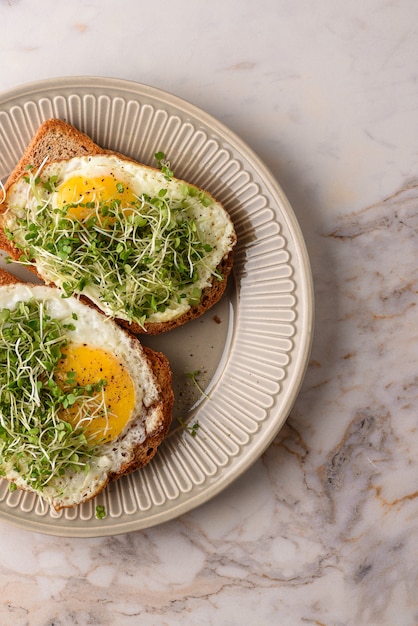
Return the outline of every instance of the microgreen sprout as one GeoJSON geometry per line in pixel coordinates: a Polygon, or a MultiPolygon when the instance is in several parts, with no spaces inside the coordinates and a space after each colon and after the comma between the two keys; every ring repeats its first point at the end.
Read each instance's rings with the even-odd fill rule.
{"type": "MultiPolygon", "coordinates": [[[[38,171],[29,170],[26,176],[33,199],[23,212],[9,207],[5,235],[20,251],[19,264],[42,267],[43,276],[61,287],[65,296],[84,293],[97,303],[104,303],[106,314],[143,325],[152,317],[158,322],[168,309],[169,314],[199,304],[203,288],[215,278],[220,278],[215,268],[219,263],[215,246],[210,244],[210,229],[202,230],[202,219],[195,219],[200,206],[207,206],[204,194],[200,199],[195,189],[185,185],[181,185],[182,194],[173,196],[163,187],[150,196],[145,193],[124,205],[120,199],[64,205],[58,208],[54,204],[54,191],[57,181],[56,176],[42,177],[38,171]],[[87,217],[77,219],[71,211],[75,206],[87,208],[87,217]]],[[[172,175],[162,153],[156,153],[166,177],[172,175]]],[[[117,191],[123,194],[124,184],[117,183],[117,191]]]]}
{"type": "Polygon", "coordinates": [[[188,424],[183,421],[179,416],[177,419],[179,423],[192,437],[196,437],[198,431],[200,427],[200,425],[198,421],[196,421],[192,424],[188,424]]]}
{"type": "Polygon", "coordinates": [[[49,193],[53,193],[55,190],[55,184],[57,181],[58,177],[59,176],[55,175],[48,178],[43,182],[43,186],[49,193]]]}
{"type": "Polygon", "coordinates": [[[166,179],[166,180],[170,181],[172,178],[174,174],[172,170],[170,168],[170,163],[165,157],[165,156],[164,152],[160,151],[154,154],[157,164],[166,179]]]}
{"type": "Polygon", "coordinates": [[[63,349],[67,344],[67,327],[73,325],[50,317],[44,302],[33,299],[26,302],[18,302],[13,310],[6,308],[0,310],[0,465],[3,475],[17,472],[30,488],[41,492],[46,485],[69,470],[73,472],[85,470],[96,446],[83,432],[80,423],[94,416],[95,412],[105,410],[102,391],[106,381],[100,381],[87,387],[77,386],[74,375],[70,372],[63,383],[57,376],[58,365],[63,358],[63,349]],[[77,409],[77,420],[74,427],[62,418],[68,408],[77,409]]]}
{"type": "Polygon", "coordinates": [[[104,505],[97,505],[95,511],[95,515],[96,519],[104,519],[106,516],[106,510],[104,505]]]}
{"type": "Polygon", "coordinates": [[[198,390],[204,396],[208,399],[210,399],[209,395],[203,390],[200,384],[197,379],[197,377],[201,374],[200,370],[196,370],[192,372],[186,372],[186,377],[190,379],[198,390]]]}
{"type": "Polygon", "coordinates": [[[190,430],[191,436],[194,437],[197,435],[197,432],[200,427],[200,426],[199,422],[195,422],[191,425],[190,430]]]}

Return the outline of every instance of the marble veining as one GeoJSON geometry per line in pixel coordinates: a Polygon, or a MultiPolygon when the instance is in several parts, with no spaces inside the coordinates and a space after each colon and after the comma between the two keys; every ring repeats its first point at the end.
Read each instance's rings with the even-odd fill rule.
{"type": "Polygon", "coordinates": [[[65,3],[0,0],[0,91],[32,80],[73,74],[116,76],[154,85],[193,102],[227,124],[263,158],[285,190],[301,226],[311,261],[315,287],[316,321],[312,353],[303,386],[284,427],[258,461],[224,492],[197,509],[161,526],[118,536],[89,539],[58,538],[26,531],[3,519],[0,523],[0,623],[13,626],[140,625],[371,626],[413,626],[418,624],[418,435],[417,238],[418,234],[417,111],[418,6],[414,0],[356,0],[346,3],[281,0],[154,3],[115,0],[65,3]]]}

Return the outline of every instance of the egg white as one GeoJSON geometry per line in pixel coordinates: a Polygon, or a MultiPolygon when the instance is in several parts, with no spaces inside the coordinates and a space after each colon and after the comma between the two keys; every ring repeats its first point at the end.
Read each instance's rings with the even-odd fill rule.
{"type": "MultiPolygon", "coordinates": [[[[84,343],[113,353],[126,367],[134,384],[135,392],[135,406],[128,424],[119,436],[112,441],[97,447],[95,454],[89,461],[90,468],[88,473],[67,471],[63,476],[55,478],[42,490],[41,497],[56,509],[76,505],[96,495],[107,482],[109,474],[117,473],[132,455],[133,447],[144,440],[148,432],[152,431],[159,418],[158,409],[153,409],[153,404],[158,397],[159,391],[151,368],[139,344],[113,322],[94,309],[74,298],[63,298],[57,289],[41,285],[18,284],[0,287],[0,309],[6,308],[13,309],[19,301],[25,302],[33,298],[44,302],[46,310],[51,316],[61,321],[71,319],[72,312],[77,314],[76,329],[67,331],[69,340],[79,344],[84,343]]],[[[5,478],[14,481],[18,487],[31,490],[23,478],[12,468],[8,468],[5,478]]]]}

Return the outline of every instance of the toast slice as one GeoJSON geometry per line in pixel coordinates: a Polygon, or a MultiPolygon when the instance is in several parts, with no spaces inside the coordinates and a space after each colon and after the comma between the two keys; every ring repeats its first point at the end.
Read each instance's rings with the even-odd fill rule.
{"type": "MultiPolygon", "coordinates": [[[[26,231],[21,228],[20,241],[10,233],[16,225],[9,217],[18,196],[16,189],[28,177],[28,166],[33,172],[50,173],[56,163],[78,163],[81,169],[87,161],[111,158],[118,160],[118,164],[127,169],[131,166],[140,168],[140,177],[151,180],[151,185],[159,184],[156,194],[164,192],[164,185],[168,191],[167,197],[171,203],[170,193],[179,194],[178,189],[187,188],[187,203],[194,196],[192,220],[197,222],[201,240],[199,261],[190,261],[190,275],[187,279],[187,287],[171,286],[179,284],[171,279],[169,292],[165,283],[161,288],[168,296],[161,296],[161,301],[157,306],[149,286],[146,300],[140,293],[134,303],[142,302],[141,307],[131,304],[128,312],[129,293],[124,295],[123,288],[132,277],[148,285],[150,281],[148,275],[142,276],[141,271],[147,271],[150,265],[154,268],[154,258],[147,258],[145,270],[136,271],[142,264],[135,261],[133,273],[127,279],[122,272],[115,287],[122,290],[118,300],[125,303],[117,309],[107,306],[109,298],[96,290],[93,296],[89,288],[75,289],[72,293],[86,297],[107,314],[134,333],[158,334],[175,328],[203,314],[223,296],[233,264],[233,258],[236,236],[232,223],[225,209],[209,194],[188,183],[172,177],[168,183],[161,170],[140,164],[118,153],[98,146],[86,135],[62,120],[50,119],[41,125],[5,184],[6,197],[0,208],[0,247],[18,262],[22,258],[25,236],[33,224],[27,218],[26,231]],[[217,230],[206,226],[211,219],[217,230]],[[190,282],[198,279],[196,288],[190,282]],[[211,208],[204,207],[209,203],[211,208]]],[[[35,255],[31,268],[46,283],[62,286],[66,279],[61,270],[47,269],[35,255]]],[[[100,280],[91,275],[87,281],[100,280]]],[[[175,269],[173,264],[168,270],[170,274],[175,269]]],[[[20,210],[30,210],[21,204],[20,210]]],[[[167,245],[171,249],[175,245],[171,242],[167,245]]],[[[163,269],[167,275],[167,263],[163,269]]],[[[172,258],[176,258],[175,250],[172,258]]],[[[155,292],[161,289],[157,286],[155,292]]]]}
{"type": "MultiPolygon", "coordinates": [[[[171,423],[174,398],[171,382],[171,371],[167,358],[162,354],[142,345],[136,337],[107,318],[93,307],[74,298],[62,299],[60,291],[52,286],[24,284],[4,270],[0,269],[0,336],[1,350],[0,369],[2,378],[0,399],[1,433],[0,441],[1,453],[0,471],[3,476],[18,488],[35,492],[56,510],[76,506],[93,498],[105,488],[108,483],[145,466],[151,461],[168,432],[171,423]],[[47,456],[53,457],[54,444],[70,414],[62,413],[65,402],[57,404],[52,435],[51,421],[43,422],[50,409],[49,378],[60,381],[59,368],[52,370],[38,370],[39,359],[33,361],[32,376],[18,375],[11,364],[17,352],[20,362],[26,358],[21,337],[21,326],[15,335],[15,344],[7,338],[14,334],[15,317],[19,315],[19,302],[32,302],[32,298],[41,303],[50,316],[60,320],[60,306],[73,322],[76,327],[67,331],[65,349],[70,345],[82,345],[85,351],[86,340],[96,328],[94,344],[109,351],[109,336],[115,339],[115,356],[124,363],[135,383],[135,400],[130,419],[118,435],[107,440],[101,432],[99,441],[94,440],[92,446],[78,448],[79,438],[73,439],[48,467],[47,479],[39,485],[40,466],[44,467],[44,456],[36,452],[47,445],[47,456]],[[73,449],[83,460],[83,465],[76,471],[75,466],[61,461],[70,457],[73,449]],[[19,406],[19,395],[23,398],[22,402],[25,418],[13,413],[12,406],[19,406]],[[35,401],[30,400],[35,393],[33,385],[40,386],[38,408],[35,401]],[[41,460],[31,469],[32,458],[41,460]],[[109,335],[109,325],[114,328],[109,335]],[[7,308],[11,314],[4,315],[7,308]],[[6,379],[12,382],[4,384],[6,379]]],[[[29,334],[38,330],[30,318],[26,327],[29,334]]],[[[102,375],[105,379],[110,374],[104,370],[102,375]]],[[[39,333],[34,340],[39,343],[39,333]]],[[[118,403],[116,414],[121,409],[118,403]]]]}

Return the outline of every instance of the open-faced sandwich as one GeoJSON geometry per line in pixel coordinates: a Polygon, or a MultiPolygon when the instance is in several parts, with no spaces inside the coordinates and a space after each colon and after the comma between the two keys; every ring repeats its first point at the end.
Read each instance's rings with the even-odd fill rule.
{"type": "Polygon", "coordinates": [[[153,457],[169,429],[174,398],[171,383],[171,371],[165,356],[141,345],[138,339],[93,307],[74,297],[62,298],[62,292],[55,287],[22,283],[4,271],[0,269],[0,475],[10,481],[11,487],[35,492],[56,509],[75,506],[96,496],[111,481],[146,465],[153,457]]]}
{"type": "Polygon", "coordinates": [[[68,296],[81,294],[107,315],[136,333],[156,334],[172,329],[202,314],[222,297],[232,265],[236,235],[228,212],[209,193],[174,177],[162,154],[157,154],[158,168],[149,167],[98,146],[87,136],[62,120],[48,120],[42,124],[6,183],[4,200],[0,207],[0,246],[9,253],[11,258],[32,268],[45,283],[57,286],[68,296]]]}

